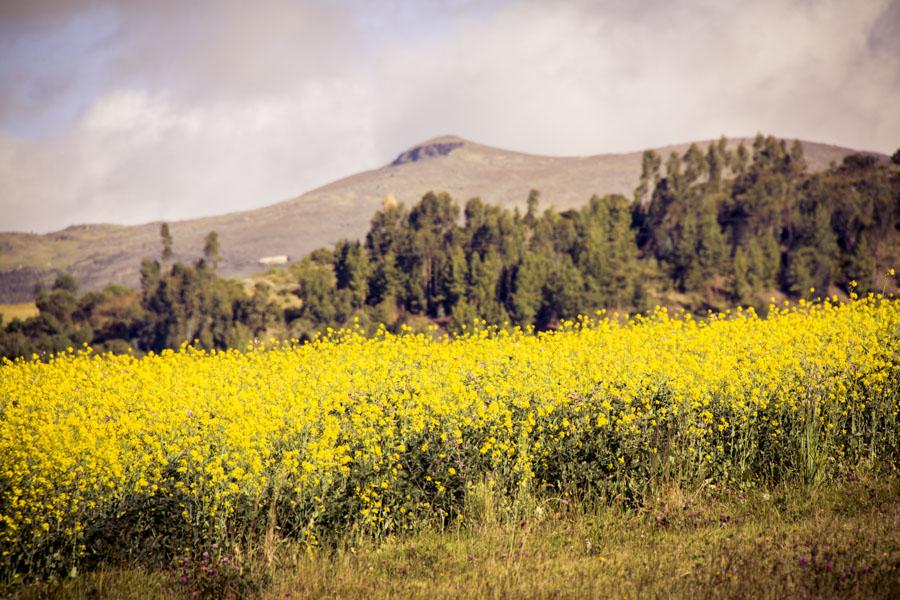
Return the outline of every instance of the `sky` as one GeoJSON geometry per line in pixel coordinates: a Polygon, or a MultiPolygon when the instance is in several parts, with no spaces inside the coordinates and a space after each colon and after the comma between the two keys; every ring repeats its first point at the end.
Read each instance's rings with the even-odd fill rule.
{"type": "Polygon", "coordinates": [[[900,0],[570,0],[319,0],[1,0],[0,5],[0,231],[46,232],[81,223],[137,223],[207,216],[268,205],[360,171],[380,167],[408,148],[429,138],[453,133],[480,143],[535,154],[578,155],[633,151],[702,139],[770,134],[892,154],[900,141],[900,0]]]}

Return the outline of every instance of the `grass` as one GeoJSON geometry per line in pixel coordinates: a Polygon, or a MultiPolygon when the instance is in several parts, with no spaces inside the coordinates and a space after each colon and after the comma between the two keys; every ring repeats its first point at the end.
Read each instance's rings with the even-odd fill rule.
{"type": "Polygon", "coordinates": [[[404,538],[347,542],[340,549],[311,551],[292,542],[279,542],[276,536],[231,574],[180,584],[181,570],[107,566],[60,581],[45,582],[18,589],[13,597],[110,598],[193,597],[252,596],[266,598],[512,598],[646,598],[669,597],[734,598],[900,598],[900,478],[849,478],[812,489],[801,485],[746,493],[709,489],[703,494],[674,488],[665,490],[641,507],[604,506],[594,510],[561,499],[539,503],[532,500],[500,507],[485,488],[473,494],[467,506],[467,526],[421,531],[404,538]]]}
{"type": "Polygon", "coordinates": [[[16,318],[24,320],[30,317],[36,316],[38,312],[36,305],[32,302],[27,303],[5,304],[0,304],[0,316],[2,316],[2,322],[7,323],[16,318]]]}

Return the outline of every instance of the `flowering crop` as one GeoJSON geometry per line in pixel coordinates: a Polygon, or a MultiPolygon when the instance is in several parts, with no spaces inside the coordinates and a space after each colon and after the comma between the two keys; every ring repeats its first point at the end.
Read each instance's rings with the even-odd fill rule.
{"type": "Polygon", "coordinates": [[[501,494],[642,495],[656,482],[750,486],[797,477],[812,483],[859,464],[896,465],[900,456],[898,343],[900,303],[873,296],[847,304],[823,303],[776,308],[763,320],[747,309],[698,321],[689,315],[670,316],[665,309],[627,321],[583,318],[547,334],[480,328],[454,339],[411,333],[365,336],[358,330],[339,331],[307,344],[206,352],[188,348],[140,358],[69,351],[44,362],[21,360],[0,365],[0,568],[7,575],[69,568],[86,557],[125,552],[123,542],[140,545],[129,553],[159,552],[171,559],[188,544],[214,542],[233,545],[275,534],[317,544],[323,537],[346,532],[377,536],[460,515],[467,491],[476,485],[491,485],[501,494]]]}

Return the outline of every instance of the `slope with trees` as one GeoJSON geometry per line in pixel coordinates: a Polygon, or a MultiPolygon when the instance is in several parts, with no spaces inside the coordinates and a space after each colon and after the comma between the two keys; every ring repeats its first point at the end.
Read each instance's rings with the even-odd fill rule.
{"type": "Polygon", "coordinates": [[[584,207],[557,212],[551,205],[542,211],[539,191],[530,192],[525,213],[471,199],[461,207],[449,194],[430,192],[409,208],[388,196],[374,215],[364,241],[341,240],[332,248],[321,248],[285,269],[258,278],[252,288],[216,275],[220,246],[215,231],[206,236],[203,256],[193,264],[172,263],[172,237],[166,224],[161,227],[162,259],[142,262],[140,292],[113,287],[79,296],[73,278],[61,275],[49,291],[37,290],[38,316],[0,326],[0,354],[7,357],[57,352],[86,342],[107,350],[161,351],[188,342],[204,348],[238,347],[264,337],[306,339],[326,329],[356,322],[367,328],[436,325],[453,332],[474,321],[549,329],[568,319],[604,308],[621,313],[640,312],[657,303],[699,312],[747,303],[764,312],[772,295],[792,298],[893,289],[897,280],[885,273],[900,260],[900,158],[888,163],[868,155],[851,155],[827,171],[808,174],[801,144],[758,135],[751,145],[730,146],[724,138],[704,149],[693,144],[684,154],[662,157],[648,150],[633,200],[617,194],[592,197],[584,207]]]}

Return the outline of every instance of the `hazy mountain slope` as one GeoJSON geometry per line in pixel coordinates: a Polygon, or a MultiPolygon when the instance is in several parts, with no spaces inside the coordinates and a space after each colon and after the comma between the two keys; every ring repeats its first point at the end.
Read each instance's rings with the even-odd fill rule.
{"type": "MultiPolygon", "coordinates": [[[[358,238],[366,233],[371,216],[388,193],[410,205],[430,190],[450,192],[461,204],[475,195],[490,203],[523,206],[530,188],[540,189],[543,208],[552,204],[560,210],[584,204],[593,194],[620,193],[630,195],[636,185],[641,169],[641,152],[580,157],[550,157],[525,154],[489,147],[448,135],[415,146],[384,167],[350,176],[292,199],[260,209],[171,223],[176,259],[192,260],[201,254],[204,236],[211,230],[218,231],[222,253],[220,271],[226,275],[243,275],[260,269],[258,258],[284,254],[296,259],[314,249],[344,238],[358,238]]],[[[48,279],[56,272],[64,270],[71,272],[84,288],[96,288],[111,283],[137,284],[140,258],[159,256],[159,222],[136,226],[80,225],[49,234],[0,233],[0,303],[30,300],[35,281],[48,279]]],[[[840,147],[803,142],[809,170],[821,170],[854,151],[840,147]]],[[[673,151],[683,154],[689,144],[656,149],[663,158],[673,151]]]]}

